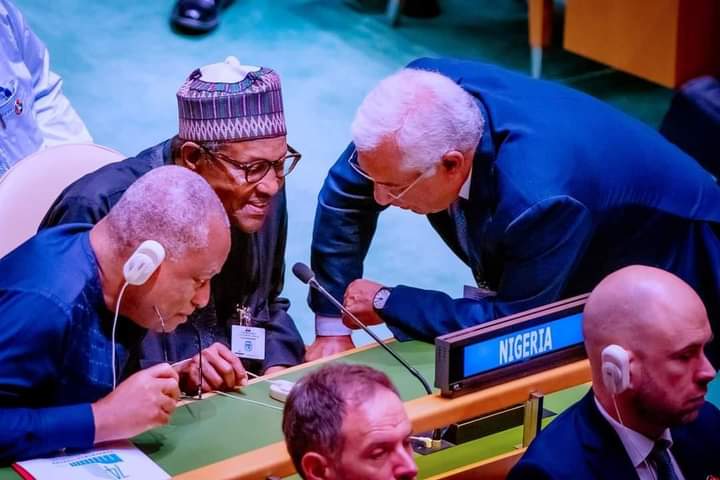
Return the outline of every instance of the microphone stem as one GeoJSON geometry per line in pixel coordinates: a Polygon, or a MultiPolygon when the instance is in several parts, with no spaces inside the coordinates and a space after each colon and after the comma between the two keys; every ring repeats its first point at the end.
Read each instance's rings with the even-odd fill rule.
{"type": "Polygon", "coordinates": [[[354,315],[350,312],[338,301],[331,295],[313,278],[308,283],[314,288],[322,292],[326,297],[330,301],[350,318],[378,343],[385,350],[408,370],[415,377],[420,381],[428,395],[432,395],[432,390],[430,386],[423,376],[412,366],[410,365],[381,340],[378,336],[354,315]]]}

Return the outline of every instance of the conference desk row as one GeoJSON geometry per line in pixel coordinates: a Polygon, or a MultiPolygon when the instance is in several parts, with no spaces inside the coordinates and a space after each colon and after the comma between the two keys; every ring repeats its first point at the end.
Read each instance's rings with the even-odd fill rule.
{"type": "MultiPolygon", "coordinates": [[[[135,438],[134,443],[177,480],[222,479],[264,479],[268,476],[288,477],[294,474],[293,466],[284,446],[281,429],[282,404],[268,397],[269,383],[255,379],[236,396],[262,403],[258,404],[212,394],[202,400],[185,403],[176,410],[169,425],[148,432],[135,438]]],[[[537,391],[546,395],[544,405],[547,410],[560,412],[582,396],[587,390],[590,376],[587,361],[580,361],[453,399],[426,395],[420,384],[381,348],[374,346],[356,349],[330,358],[291,368],[276,377],[295,380],[327,361],[341,361],[366,364],[385,372],[398,388],[416,432],[423,432],[494,412],[525,402],[531,392],[537,391]]],[[[441,451],[416,457],[420,478],[476,478],[480,471],[484,478],[500,478],[521,454],[522,426],[514,427],[441,451]]],[[[433,345],[412,341],[403,343],[393,342],[393,347],[431,381],[434,377],[435,357],[433,345]]],[[[20,478],[7,466],[0,470],[0,480],[20,478]]]]}

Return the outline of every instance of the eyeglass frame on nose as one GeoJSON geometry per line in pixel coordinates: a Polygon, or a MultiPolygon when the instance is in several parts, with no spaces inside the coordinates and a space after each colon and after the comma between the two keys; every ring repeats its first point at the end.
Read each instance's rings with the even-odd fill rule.
{"type": "Polygon", "coordinates": [[[198,144],[201,150],[210,157],[221,160],[227,163],[237,170],[241,170],[244,175],[246,183],[253,185],[261,182],[272,168],[278,179],[283,179],[289,175],[295,168],[301,159],[303,155],[288,144],[287,147],[287,152],[280,158],[276,160],[267,160],[265,159],[244,163],[239,162],[224,154],[219,152],[214,152],[202,144],[198,144]],[[266,165],[265,170],[261,176],[256,180],[250,181],[248,172],[253,166],[259,164],[266,165]],[[282,174],[278,173],[277,165],[283,165],[288,159],[292,159],[292,163],[287,172],[281,171],[282,174]]]}
{"type": "Polygon", "coordinates": [[[353,169],[360,175],[374,183],[374,185],[379,186],[385,189],[387,195],[396,201],[401,199],[405,195],[424,178],[436,170],[437,165],[433,164],[421,172],[415,180],[401,190],[399,194],[395,194],[389,191],[390,189],[395,188],[376,180],[371,176],[362,170],[360,166],[357,162],[357,151],[354,151],[348,158],[348,162],[353,169]],[[352,158],[356,158],[355,162],[353,162],[352,158]]]}

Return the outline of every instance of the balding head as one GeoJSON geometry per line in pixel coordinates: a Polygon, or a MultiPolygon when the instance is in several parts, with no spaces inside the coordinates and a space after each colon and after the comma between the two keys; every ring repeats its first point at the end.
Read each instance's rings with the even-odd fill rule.
{"type": "Polygon", "coordinates": [[[630,351],[639,351],[656,348],[665,344],[681,330],[703,330],[708,324],[705,308],[700,298],[692,288],[679,278],[668,272],[655,268],[643,266],[630,266],[613,273],[604,279],[592,292],[585,307],[583,329],[588,354],[593,361],[602,349],[609,344],[616,344],[630,351]]]}
{"type": "Polygon", "coordinates": [[[630,389],[615,397],[623,416],[633,429],[652,437],[668,427],[692,420],[703,403],[708,384],[716,373],[704,354],[704,347],[711,340],[712,335],[704,305],[693,289],[677,276],[659,269],[645,266],[629,266],[609,275],[591,293],[584,311],[583,332],[593,375],[593,389],[606,410],[614,416],[612,397],[603,384],[601,369],[601,353],[604,348],[612,344],[618,345],[629,353],[630,389]]]}
{"type": "Polygon", "coordinates": [[[146,239],[156,240],[165,248],[167,257],[173,260],[181,258],[190,250],[198,250],[207,248],[210,238],[210,223],[221,222],[229,228],[227,215],[217,195],[203,178],[187,169],[175,166],[164,166],[152,170],[141,177],[128,188],[118,202],[110,211],[106,218],[109,233],[121,256],[133,250],[146,239]]]}
{"type": "Polygon", "coordinates": [[[111,310],[115,308],[120,288],[124,283],[123,266],[135,249],[145,240],[154,240],[162,245],[166,254],[165,259],[144,284],[127,288],[120,309],[121,314],[144,328],[171,331],[197,308],[205,307],[209,300],[211,278],[221,270],[230,249],[230,235],[228,217],[218,197],[210,186],[202,177],[188,169],[176,166],[164,166],[152,170],[130,186],[105,218],[91,230],[91,244],[98,260],[106,306],[111,310]]]}

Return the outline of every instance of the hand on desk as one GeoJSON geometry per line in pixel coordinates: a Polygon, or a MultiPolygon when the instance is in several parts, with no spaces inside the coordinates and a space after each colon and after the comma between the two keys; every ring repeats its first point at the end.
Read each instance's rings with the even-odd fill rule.
{"type": "Polygon", "coordinates": [[[95,426],[95,443],[129,438],[148,430],[168,423],[170,416],[176,407],[176,403],[180,396],[180,391],[178,385],[178,374],[169,364],[163,363],[141,371],[134,374],[121,383],[112,393],[92,404],[92,409],[95,426]]]}
{"type": "Polygon", "coordinates": [[[322,358],[348,350],[355,348],[355,346],[350,335],[341,335],[337,336],[317,336],[313,344],[307,347],[305,357],[305,361],[311,361],[322,358]]]}
{"type": "MultiPolygon", "coordinates": [[[[383,319],[379,316],[373,307],[373,300],[377,292],[384,286],[379,283],[363,279],[358,279],[349,284],[345,292],[343,303],[346,309],[353,313],[356,317],[366,325],[376,325],[384,323],[383,319]]],[[[361,328],[352,320],[343,314],[343,323],[348,327],[354,329],[361,328]]]]}
{"type": "MultiPolygon", "coordinates": [[[[220,343],[215,343],[202,351],[202,392],[217,390],[231,390],[236,387],[246,385],[248,380],[246,372],[241,362],[228,347],[220,343]]],[[[198,353],[189,361],[178,365],[181,386],[183,391],[190,393],[195,393],[200,382],[199,373],[199,364],[200,358],[198,353]]]]}

